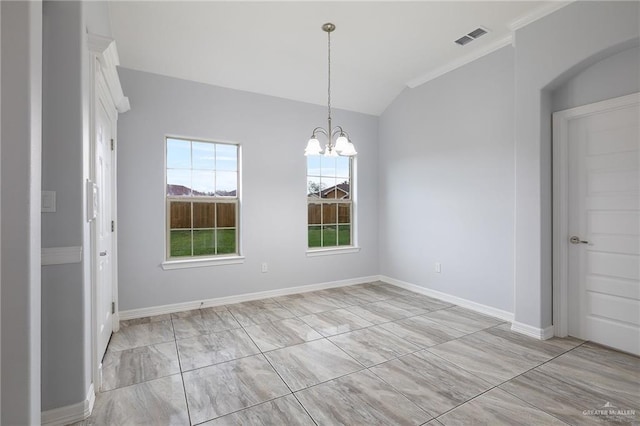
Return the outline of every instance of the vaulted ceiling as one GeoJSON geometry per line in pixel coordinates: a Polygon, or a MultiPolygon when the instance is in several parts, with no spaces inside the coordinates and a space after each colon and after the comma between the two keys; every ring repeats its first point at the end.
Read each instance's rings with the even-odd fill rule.
{"type": "Polygon", "coordinates": [[[332,21],[337,27],[332,36],[332,105],[338,108],[379,115],[405,87],[418,85],[511,42],[512,30],[563,6],[567,2],[515,1],[412,1],[408,2],[388,1],[287,1],[283,2],[209,1],[112,1],[109,5],[113,36],[116,40],[122,66],[134,69],[205,83],[323,105],[327,103],[327,35],[321,29],[322,24],[332,21]],[[487,34],[463,46],[453,42],[479,27],[489,30],[487,34]]]}

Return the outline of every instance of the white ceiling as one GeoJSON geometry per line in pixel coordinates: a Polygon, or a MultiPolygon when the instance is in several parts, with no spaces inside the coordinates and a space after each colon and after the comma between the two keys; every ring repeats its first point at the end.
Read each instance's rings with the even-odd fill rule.
{"type": "Polygon", "coordinates": [[[122,66],[134,69],[221,86],[323,105],[327,103],[327,37],[320,27],[326,22],[333,22],[337,27],[332,36],[332,107],[379,115],[407,85],[412,87],[509,42],[511,29],[558,8],[567,3],[532,1],[440,1],[385,2],[309,1],[286,2],[204,1],[198,2],[176,1],[114,1],[109,4],[113,35],[116,40],[122,66]],[[490,30],[489,34],[462,47],[453,41],[479,27],[490,30]]]}

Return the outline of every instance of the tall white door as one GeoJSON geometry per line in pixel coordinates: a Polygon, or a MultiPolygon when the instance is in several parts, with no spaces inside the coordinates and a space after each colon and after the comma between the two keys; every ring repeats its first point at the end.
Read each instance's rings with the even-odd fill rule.
{"type": "Polygon", "coordinates": [[[112,277],[112,231],[111,227],[112,215],[113,179],[111,142],[114,125],[101,96],[97,96],[95,112],[95,174],[94,179],[97,189],[97,205],[95,222],[96,256],[95,262],[96,268],[97,312],[96,313],[98,329],[98,359],[102,359],[113,330],[112,317],[113,288],[112,277]]]}
{"type": "Polygon", "coordinates": [[[570,335],[640,355],[640,177],[639,173],[640,153],[640,113],[638,101],[617,108],[606,108],[572,120],[568,127],[568,156],[569,160],[568,197],[568,331],[570,335]]]}

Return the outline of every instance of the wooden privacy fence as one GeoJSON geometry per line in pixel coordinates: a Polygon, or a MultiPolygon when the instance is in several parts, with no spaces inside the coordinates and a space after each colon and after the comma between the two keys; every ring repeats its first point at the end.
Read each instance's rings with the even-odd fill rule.
{"type": "Polygon", "coordinates": [[[170,201],[170,229],[189,228],[236,228],[236,202],[196,202],[170,201]]]}
{"type": "Polygon", "coordinates": [[[308,225],[319,224],[351,223],[351,204],[343,202],[314,202],[308,204],[308,225]]]}

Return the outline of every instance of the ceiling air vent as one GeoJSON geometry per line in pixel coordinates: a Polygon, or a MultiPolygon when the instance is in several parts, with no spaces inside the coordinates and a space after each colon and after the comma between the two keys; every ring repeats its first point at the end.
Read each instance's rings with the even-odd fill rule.
{"type": "Polygon", "coordinates": [[[474,40],[474,39],[466,35],[456,40],[455,43],[456,43],[462,46],[474,40]]]}
{"type": "Polygon", "coordinates": [[[455,41],[456,44],[463,46],[472,41],[488,33],[488,30],[480,27],[476,29],[456,40],[455,41]]]}

